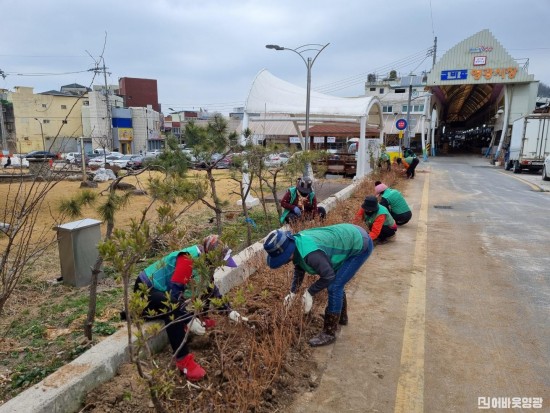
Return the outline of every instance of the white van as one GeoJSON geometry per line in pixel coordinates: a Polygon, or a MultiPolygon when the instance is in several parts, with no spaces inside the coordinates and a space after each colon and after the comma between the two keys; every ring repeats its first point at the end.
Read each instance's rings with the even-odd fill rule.
{"type": "Polygon", "coordinates": [[[66,161],[67,162],[72,164],[75,163],[77,157],[81,155],[80,154],[79,152],[70,152],[65,154],[64,153],[64,158],[66,161]]]}

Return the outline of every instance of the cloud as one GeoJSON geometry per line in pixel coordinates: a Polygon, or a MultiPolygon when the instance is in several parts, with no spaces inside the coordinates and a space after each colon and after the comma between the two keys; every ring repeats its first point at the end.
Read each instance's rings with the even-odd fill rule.
{"type": "MultiPolygon", "coordinates": [[[[422,56],[433,44],[434,34],[438,39],[438,57],[465,38],[488,27],[513,57],[529,58],[529,71],[545,83],[550,84],[550,53],[540,29],[550,20],[550,9],[542,1],[526,0],[520,8],[512,8],[497,0],[448,2],[444,0],[414,0],[392,3],[369,0],[350,0],[343,2],[306,0],[302,1],[281,0],[274,2],[265,0],[232,2],[220,0],[197,2],[175,0],[151,1],[105,1],[86,2],[57,0],[51,2],[0,0],[3,18],[0,28],[0,69],[9,75],[0,81],[0,87],[10,89],[16,86],[34,86],[36,92],[55,89],[72,82],[88,85],[92,79],[94,62],[87,52],[97,60],[102,52],[106,32],[107,40],[104,56],[109,73],[108,83],[116,84],[121,76],[158,79],[159,101],[166,107],[188,108],[203,107],[228,112],[235,106],[243,105],[254,76],[263,68],[290,82],[306,86],[306,67],[296,54],[265,49],[265,44],[279,44],[291,49],[304,44],[330,44],[315,61],[312,72],[312,86],[340,96],[356,96],[362,94],[367,73],[384,74],[395,68],[400,74],[431,69],[431,57],[422,56]],[[34,73],[51,74],[40,76],[20,76],[34,73]]],[[[103,78],[96,78],[96,83],[103,83],[103,78]]]]}

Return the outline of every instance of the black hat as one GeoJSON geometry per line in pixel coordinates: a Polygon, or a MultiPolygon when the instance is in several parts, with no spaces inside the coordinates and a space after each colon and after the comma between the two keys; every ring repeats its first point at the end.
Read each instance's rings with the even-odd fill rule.
{"type": "Polygon", "coordinates": [[[379,205],[376,197],[374,196],[367,196],[363,202],[362,206],[361,206],[364,211],[369,213],[376,212],[378,211],[379,207],[379,205]]]}
{"type": "Polygon", "coordinates": [[[297,188],[300,193],[301,194],[305,196],[306,195],[310,194],[312,191],[312,186],[313,182],[311,178],[307,177],[306,177],[298,179],[297,188]]]}

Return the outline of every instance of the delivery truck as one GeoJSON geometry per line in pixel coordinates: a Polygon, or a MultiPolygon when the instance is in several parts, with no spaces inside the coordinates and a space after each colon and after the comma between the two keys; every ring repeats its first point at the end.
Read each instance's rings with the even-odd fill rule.
{"type": "Polygon", "coordinates": [[[550,155],[550,114],[534,114],[521,117],[513,122],[508,160],[506,164],[506,169],[511,170],[515,173],[520,173],[525,170],[532,172],[541,172],[546,156],[550,155]]]}

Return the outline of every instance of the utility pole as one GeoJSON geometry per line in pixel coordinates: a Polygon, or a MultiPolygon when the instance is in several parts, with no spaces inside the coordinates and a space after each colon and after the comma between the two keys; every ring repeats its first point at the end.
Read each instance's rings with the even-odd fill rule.
{"type": "Polygon", "coordinates": [[[104,80],[105,84],[105,94],[107,114],[107,132],[109,137],[110,145],[109,151],[114,149],[114,139],[112,131],[111,109],[109,99],[109,95],[110,95],[108,87],[107,79],[107,75],[104,58],[102,56],[103,65],[102,69],[103,69],[104,80]]]}
{"type": "Polygon", "coordinates": [[[107,80],[107,69],[108,69],[105,65],[105,61],[102,55],[101,59],[103,66],[99,68],[99,62],[96,62],[96,65],[94,69],[89,69],[89,71],[92,71],[97,74],[102,73],[104,77],[105,91],[106,115],[107,127],[107,131],[106,133],[108,138],[107,140],[109,143],[109,150],[113,150],[114,140],[112,130],[111,109],[109,99],[109,92],[107,80]]]}
{"type": "Polygon", "coordinates": [[[8,150],[7,141],[7,131],[5,127],[3,111],[3,106],[1,100],[0,101],[0,133],[2,141],[2,149],[4,150],[8,150]]]}
{"type": "MultiPolygon", "coordinates": [[[[4,150],[8,150],[7,143],[7,131],[5,127],[3,111],[3,106],[1,100],[0,101],[0,134],[2,141],[2,149],[4,150]]],[[[5,72],[1,69],[0,70],[0,76],[5,80],[6,76],[5,72]]]]}
{"type": "Polygon", "coordinates": [[[432,70],[435,65],[436,63],[437,42],[437,37],[434,37],[433,55],[432,70]]]}
{"type": "Polygon", "coordinates": [[[412,83],[413,76],[412,73],[409,77],[408,99],[407,109],[406,122],[407,124],[405,132],[405,137],[404,141],[405,143],[405,147],[408,148],[410,147],[410,117],[411,107],[412,83]]]}

